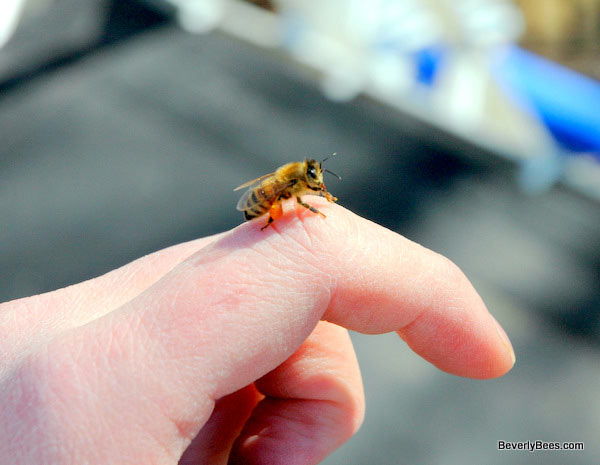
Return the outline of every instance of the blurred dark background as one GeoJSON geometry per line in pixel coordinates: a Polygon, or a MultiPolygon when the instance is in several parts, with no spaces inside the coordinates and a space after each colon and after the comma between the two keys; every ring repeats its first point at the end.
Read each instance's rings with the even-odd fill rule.
{"type": "Polygon", "coordinates": [[[509,159],[366,96],[339,103],[325,99],[310,70],[294,65],[278,51],[262,49],[219,31],[195,36],[179,29],[169,8],[132,0],[55,0],[50,8],[29,12],[0,54],[0,301],[41,293],[97,276],[150,252],[181,242],[232,228],[242,221],[232,188],[292,160],[339,154],[329,165],[344,181],[328,180],[328,186],[344,206],[445,255],[462,267],[514,342],[517,366],[504,378],[487,382],[465,380],[441,373],[409,352],[397,337],[352,335],[364,370],[368,418],[359,434],[325,463],[558,463],[587,464],[600,462],[599,344],[600,202],[560,183],[536,195],[525,194],[517,184],[518,166],[509,159]],[[585,441],[585,452],[497,452],[497,440],[538,441],[585,441]]]}

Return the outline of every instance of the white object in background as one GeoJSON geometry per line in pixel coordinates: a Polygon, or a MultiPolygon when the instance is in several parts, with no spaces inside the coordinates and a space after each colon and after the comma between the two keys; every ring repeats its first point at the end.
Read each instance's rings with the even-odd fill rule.
{"type": "Polygon", "coordinates": [[[241,0],[164,0],[175,8],[176,12],[175,16],[178,23],[182,29],[190,33],[203,34],[218,28],[252,44],[263,47],[274,47],[278,45],[280,33],[279,22],[273,14],[254,5],[241,0]]]}
{"type": "Polygon", "coordinates": [[[375,93],[389,100],[395,100],[403,97],[409,91],[413,88],[414,84],[415,67],[413,62],[407,57],[398,54],[382,53],[374,53],[370,60],[368,67],[370,71],[370,82],[375,93]]]}
{"type": "Polygon", "coordinates": [[[180,26],[185,30],[192,33],[205,33],[210,31],[217,27],[223,18],[224,10],[224,0],[168,0],[177,10],[176,18],[180,26]]]}
{"type": "Polygon", "coordinates": [[[514,43],[521,37],[525,27],[524,19],[521,12],[511,0],[441,0],[440,7],[451,14],[452,22],[457,26],[459,37],[457,38],[459,43],[467,46],[481,48],[500,46],[514,43]]]}
{"type": "Polygon", "coordinates": [[[435,108],[444,115],[448,125],[456,132],[464,136],[471,137],[480,130],[486,114],[487,90],[491,83],[491,77],[488,67],[489,60],[485,54],[473,51],[463,51],[446,57],[446,71],[438,87],[434,93],[435,108]]]}
{"type": "Polygon", "coordinates": [[[432,10],[427,0],[376,0],[369,2],[354,0],[350,11],[349,20],[350,27],[349,34],[360,36],[364,45],[380,53],[396,54],[400,53],[409,54],[437,44],[442,40],[443,34],[442,25],[432,10]]]}
{"type": "Polygon", "coordinates": [[[367,3],[354,0],[350,16],[352,28],[351,32],[362,37],[363,46],[368,48],[363,66],[367,69],[368,79],[367,85],[370,91],[389,101],[401,98],[415,89],[415,82],[418,70],[413,54],[438,45],[443,39],[443,32],[441,24],[426,3],[422,0],[379,0],[367,3]]]}
{"type": "Polygon", "coordinates": [[[9,41],[16,29],[26,0],[2,0],[0,3],[0,49],[9,41]]]}
{"type": "Polygon", "coordinates": [[[368,87],[382,95],[401,96],[414,86],[416,70],[411,54],[441,42],[443,28],[424,0],[373,0],[369,2],[354,0],[343,2],[336,0],[324,0],[317,2],[308,2],[300,0],[275,0],[276,5],[282,14],[287,37],[284,41],[288,49],[298,60],[323,72],[324,76],[322,86],[326,95],[333,100],[350,100],[368,87]]]}

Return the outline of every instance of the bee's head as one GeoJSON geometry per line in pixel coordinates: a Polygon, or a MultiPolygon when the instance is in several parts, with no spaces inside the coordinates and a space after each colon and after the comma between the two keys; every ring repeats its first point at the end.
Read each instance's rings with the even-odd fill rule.
{"type": "Polygon", "coordinates": [[[307,159],[305,162],[306,166],[306,180],[309,186],[315,188],[321,188],[323,185],[323,172],[320,163],[315,160],[311,159],[307,159]]]}

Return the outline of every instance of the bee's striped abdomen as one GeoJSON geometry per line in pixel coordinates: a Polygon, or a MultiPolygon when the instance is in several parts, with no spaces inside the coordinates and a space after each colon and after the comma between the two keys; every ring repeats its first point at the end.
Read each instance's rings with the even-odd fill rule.
{"type": "Polygon", "coordinates": [[[260,188],[256,188],[251,194],[248,198],[244,212],[245,219],[248,220],[261,216],[267,212],[270,208],[272,203],[269,192],[265,192],[270,189],[260,188]]]}
{"type": "Polygon", "coordinates": [[[268,207],[263,209],[261,206],[256,206],[251,209],[247,210],[244,211],[244,216],[246,220],[250,220],[257,217],[261,216],[266,213],[269,209],[268,207]]]}

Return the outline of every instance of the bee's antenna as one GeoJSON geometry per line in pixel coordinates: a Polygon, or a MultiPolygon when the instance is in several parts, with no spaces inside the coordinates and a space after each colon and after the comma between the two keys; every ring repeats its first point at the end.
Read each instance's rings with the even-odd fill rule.
{"type": "Polygon", "coordinates": [[[336,177],[337,178],[341,181],[342,179],[340,176],[327,169],[325,169],[324,172],[326,172],[336,177]]]}
{"type": "Polygon", "coordinates": [[[337,154],[337,152],[334,152],[331,156],[327,157],[320,162],[320,164],[321,166],[323,162],[324,163],[327,160],[331,158],[336,156],[337,154]]]}

